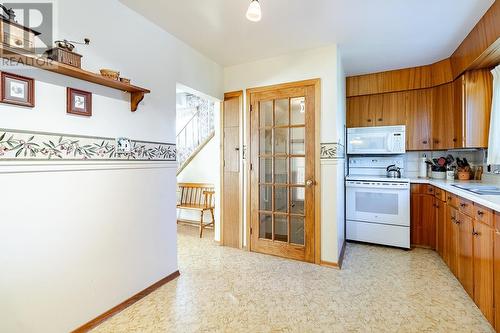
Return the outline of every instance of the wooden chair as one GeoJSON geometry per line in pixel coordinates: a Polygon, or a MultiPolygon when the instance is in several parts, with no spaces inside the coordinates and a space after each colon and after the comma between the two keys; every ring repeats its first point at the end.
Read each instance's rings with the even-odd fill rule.
{"type": "Polygon", "coordinates": [[[178,200],[177,209],[195,210],[200,212],[200,222],[199,226],[200,230],[200,237],[202,239],[203,229],[210,226],[214,227],[215,223],[214,212],[215,207],[214,202],[214,197],[215,193],[213,184],[189,183],[178,183],[178,200]],[[204,211],[210,211],[212,219],[211,223],[204,224],[204,211]]]}

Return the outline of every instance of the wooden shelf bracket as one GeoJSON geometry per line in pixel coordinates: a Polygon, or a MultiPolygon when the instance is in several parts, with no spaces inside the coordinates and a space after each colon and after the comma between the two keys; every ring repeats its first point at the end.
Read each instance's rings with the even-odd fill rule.
{"type": "Polygon", "coordinates": [[[144,99],[145,93],[140,91],[138,92],[131,92],[131,111],[133,112],[137,111],[138,107],[138,106],[143,99],[144,99]]]}

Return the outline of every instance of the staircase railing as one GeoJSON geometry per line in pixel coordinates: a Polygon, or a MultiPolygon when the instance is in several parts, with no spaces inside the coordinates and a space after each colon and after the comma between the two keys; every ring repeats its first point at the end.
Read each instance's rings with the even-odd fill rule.
{"type": "Polygon", "coordinates": [[[185,163],[191,160],[192,155],[197,154],[201,146],[207,143],[207,140],[213,136],[215,131],[213,108],[206,107],[199,107],[197,111],[190,119],[178,134],[176,139],[177,143],[178,161],[178,170],[184,167],[185,163]]]}

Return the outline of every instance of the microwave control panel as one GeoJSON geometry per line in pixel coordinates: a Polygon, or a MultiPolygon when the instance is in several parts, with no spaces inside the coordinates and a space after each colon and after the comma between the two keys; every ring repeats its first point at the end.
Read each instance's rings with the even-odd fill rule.
{"type": "Polygon", "coordinates": [[[393,134],[392,145],[392,150],[395,151],[400,151],[404,150],[405,146],[405,135],[402,133],[395,133],[393,134]]]}

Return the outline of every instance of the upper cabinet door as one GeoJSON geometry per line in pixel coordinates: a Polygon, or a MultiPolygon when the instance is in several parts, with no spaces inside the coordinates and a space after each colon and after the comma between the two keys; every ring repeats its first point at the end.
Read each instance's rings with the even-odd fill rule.
{"type": "Polygon", "coordinates": [[[473,70],[465,73],[465,111],[465,148],[487,148],[488,146],[490,119],[492,103],[492,76],[489,70],[473,70]]]}
{"type": "Polygon", "coordinates": [[[427,150],[432,149],[431,134],[432,99],[432,89],[421,89],[406,92],[408,97],[406,108],[406,121],[407,131],[406,135],[407,139],[407,150],[427,150]]]}
{"type": "Polygon", "coordinates": [[[375,126],[374,114],[370,107],[370,96],[360,96],[354,97],[347,98],[347,127],[349,128],[362,127],[375,126]]]}
{"type": "Polygon", "coordinates": [[[464,126],[465,122],[464,118],[465,106],[465,81],[464,76],[461,76],[453,82],[453,105],[454,127],[454,148],[465,148],[465,142],[464,133],[465,131],[464,126]]]}
{"type": "Polygon", "coordinates": [[[451,83],[438,86],[433,89],[432,125],[432,148],[435,150],[442,150],[454,148],[455,144],[454,140],[455,138],[453,108],[453,86],[451,83]]]}
{"type": "Polygon", "coordinates": [[[376,114],[375,112],[376,124],[378,126],[392,126],[405,125],[406,121],[406,98],[407,94],[404,92],[398,92],[394,93],[391,93],[380,95],[382,98],[382,107],[378,109],[376,114]]]}

